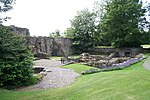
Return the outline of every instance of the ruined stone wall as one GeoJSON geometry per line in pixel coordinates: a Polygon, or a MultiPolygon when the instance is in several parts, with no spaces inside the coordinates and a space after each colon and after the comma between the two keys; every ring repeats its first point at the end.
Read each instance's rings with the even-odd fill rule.
{"type": "Polygon", "coordinates": [[[141,48],[93,48],[89,50],[92,54],[93,53],[97,54],[95,53],[100,54],[110,54],[116,52],[118,52],[118,56],[123,57],[128,56],[133,57],[142,52],[143,52],[143,49],[141,48]]]}
{"type": "Polygon", "coordinates": [[[25,28],[16,27],[13,25],[9,26],[11,29],[11,31],[17,34],[22,36],[26,36],[27,42],[27,44],[31,50],[32,50],[35,55],[39,53],[45,53],[50,56],[52,55],[57,56],[61,56],[65,54],[65,55],[69,55],[71,52],[71,40],[67,38],[60,38],[62,37],[58,38],[44,37],[38,36],[40,37],[34,37],[30,36],[29,30],[25,28]]]}
{"type": "Polygon", "coordinates": [[[66,38],[56,38],[44,37],[38,36],[40,37],[27,37],[27,43],[29,47],[30,47],[34,54],[37,54],[43,52],[50,56],[52,55],[55,56],[59,56],[63,55],[63,51],[66,55],[68,55],[72,52],[69,51],[71,51],[70,49],[71,43],[70,39],[66,38]]]}
{"type": "Polygon", "coordinates": [[[30,36],[30,34],[29,29],[25,28],[16,27],[13,25],[9,26],[11,29],[11,31],[19,35],[26,36],[30,36]]]}

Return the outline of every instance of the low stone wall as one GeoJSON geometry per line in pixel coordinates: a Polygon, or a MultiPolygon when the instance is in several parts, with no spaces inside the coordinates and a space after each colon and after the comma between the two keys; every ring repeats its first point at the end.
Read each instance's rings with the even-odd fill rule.
{"type": "Polygon", "coordinates": [[[96,54],[94,53],[101,54],[110,54],[116,52],[116,48],[93,48],[89,49],[90,54],[91,53],[93,53],[96,54]]]}
{"type": "Polygon", "coordinates": [[[112,53],[117,52],[119,57],[130,57],[128,56],[133,57],[142,52],[143,52],[143,48],[91,48],[93,49],[89,49],[89,51],[92,55],[92,53],[97,54],[95,53],[100,54],[108,54],[108,55],[112,53]]]}

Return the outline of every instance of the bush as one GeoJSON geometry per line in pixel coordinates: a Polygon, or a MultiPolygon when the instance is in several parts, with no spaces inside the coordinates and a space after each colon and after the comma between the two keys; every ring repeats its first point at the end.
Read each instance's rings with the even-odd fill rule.
{"type": "Polygon", "coordinates": [[[7,27],[3,27],[5,26],[0,25],[0,86],[20,86],[32,84],[33,82],[32,65],[33,67],[32,59],[33,61],[33,56],[27,47],[25,43],[25,39],[22,37],[20,37],[10,32],[10,29],[7,27]]]}

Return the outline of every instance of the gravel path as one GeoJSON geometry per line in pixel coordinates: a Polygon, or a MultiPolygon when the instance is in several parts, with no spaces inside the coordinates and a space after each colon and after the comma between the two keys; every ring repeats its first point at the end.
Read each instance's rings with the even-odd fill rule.
{"type": "Polygon", "coordinates": [[[150,55],[143,64],[143,67],[146,69],[150,70],[150,55]]]}
{"type": "Polygon", "coordinates": [[[19,89],[20,90],[26,91],[33,90],[46,89],[53,88],[57,88],[69,85],[73,82],[74,82],[75,79],[78,75],[79,77],[79,74],[70,69],[62,68],[59,67],[63,65],[63,63],[62,65],[60,61],[49,60],[41,59],[43,60],[39,60],[35,61],[35,66],[42,66],[47,68],[51,70],[53,72],[47,72],[47,75],[38,83],[34,85],[26,87],[19,89]]]}

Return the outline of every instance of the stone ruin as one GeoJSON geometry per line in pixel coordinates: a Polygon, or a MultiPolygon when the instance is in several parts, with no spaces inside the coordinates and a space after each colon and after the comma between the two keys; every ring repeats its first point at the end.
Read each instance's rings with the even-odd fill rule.
{"type": "Polygon", "coordinates": [[[58,38],[44,37],[40,36],[36,37],[34,36],[30,36],[29,30],[25,28],[16,27],[12,25],[10,27],[12,32],[13,32],[19,35],[24,36],[25,36],[27,40],[27,44],[28,46],[32,51],[36,57],[43,58],[47,58],[49,56],[62,56],[67,57],[71,52],[71,40],[67,38],[61,38],[63,37],[58,38]]]}
{"type": "Polygon", "coordinates": [[[26,36],[30,36],[30,34],[29,29],[26,28],[16,27],[13,25],[8,26],[10,27],[11,31],[17,34],[17,35],[26,36]]]}
{"type": "MultiPolygon", "coordinates": [[[[97,55],[99,56],[95,55],[91,55],[88,53],[82,53],[80,56],[80,62],[84,62],[87,64],[85,65],[93,66],[99,68],[109,68],[116,67],[116,65],[123,66],[123,65],[118,65],[120,64],[122,64],[120,63],[126,64],[124,63],[128,61],[128,64],[130,61],[130,63],[134,62],[133,63],[140,60],[141,59],[143,59],[143,55],[141,54],[139,54],[133,57],[134,56],[125,55],[127,56],[122,57],[118,55],[120,53],[116,52],[114,53],[113,53],[108,56],[107,55],[103,56],[97,55]]],[[[126,65],[124,65],[124,66],[126,67],[126,65]]]]}

